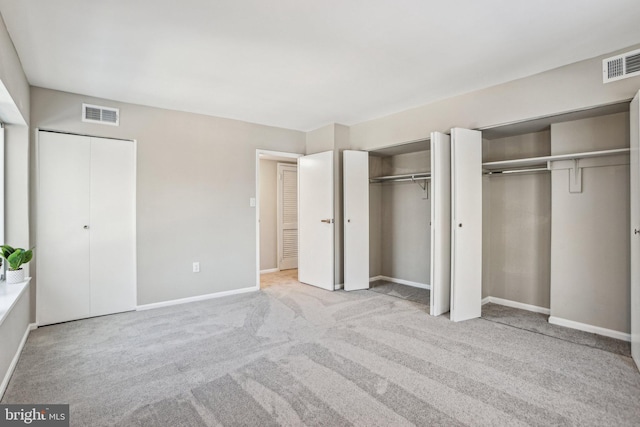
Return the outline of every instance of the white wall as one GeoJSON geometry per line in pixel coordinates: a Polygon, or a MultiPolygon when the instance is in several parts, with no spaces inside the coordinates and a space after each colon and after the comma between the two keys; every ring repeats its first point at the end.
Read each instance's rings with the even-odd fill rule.
{"type": "MultiPolygon", "coordinates": [[[[497,175],[483,177],[483,297],[491,296],[541,307],[549,308],[551,248],[551,174],[546,173],[497,175]]],[[[496,161],[549,155],[552,148],[549,130],[517,136],[483,141],[483,161],[496,161]]]]}
{"type": "MultiPolygon", "coordinates": [[[[569,172],[565,170],[552,171],[552,224],[553,230],[551,242],[551,316],[626,333],[630,331],[630,245],[629,226],[630,222],[629,169],[628,165],[583,168],[583,193],[569,193],[569,172]]],[[[551,127],[552,154],[557,154],[629,147],[629,116],[626,112],[612,115],[557,124],[551,127]]]]}
{"type": "Polygon", "coordinates": [[[129,104],[34,87],[32,91],[32,126],[44,129],[137,140],[137,186],[138,304],[146,304],[255,286],[256,282],[255,249],[256,236],[255,211],[249,204],[249,199],[256,196],[255,149],[302,153],[305,149],[305,133],[221,118],[129,104]],[[120,127],[80,122],[82,102],[120,108],[120,127]],[[193,274],[191,266],[193,261],[200,261],[201,273],[193,274]]]}

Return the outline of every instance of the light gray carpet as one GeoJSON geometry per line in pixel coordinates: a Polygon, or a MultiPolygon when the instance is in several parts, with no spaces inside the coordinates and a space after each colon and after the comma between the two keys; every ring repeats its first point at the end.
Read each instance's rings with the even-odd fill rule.
{"type": "Polygon", "coordinates": [[[619,340],[548,323],[548,315],[522,310],[491,303],[482,306],[482,318],[488,320],[504,324],[525,330],[553,337],[574,343],[580,344],[631,357],[631,347],[629,342],[619,340]]]}
{"type": "Polygon", "coordinates": [[[376,292],[396,297],[423,304],[430,305],[430,290],[399,284],[384,280],[377,280],[370,283],[370,290],[376,292]]]}
{"type": "Polygon", "coordinates": [[[457,323],[427,315],[428,306],[374,292],[330,292],[300,284],[274,285],[264,291],[160,309],[102,317],[41,328],[32,332],[2,402],[9,403],[70,403],[73,426],[86,426],[325,425],[399,426],[410,425],[545,425],[638,425],[640,414],[640,376],[630,358],[480,319],[457,323]]]}

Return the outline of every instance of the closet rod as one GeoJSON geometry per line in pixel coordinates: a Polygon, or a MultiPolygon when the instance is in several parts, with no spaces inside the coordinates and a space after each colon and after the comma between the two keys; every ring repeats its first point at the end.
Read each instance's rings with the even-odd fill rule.
{"type": "Polygon", "coordinates": [[[425,172],[423,173],[407,174],[399,175],[385,176],[370,178],[370,182],[377,182],[394,181],[407,180],[430,179],[430,172],[425,172]]]}
{"type": "Polygon", "coordinates": [[[527,173],[538,172],[549,172],[551,171],[547,168],[530,168],[526,169],[520,169],[498,170],[492,170],[484,172],[484,175],[513,174],[527,173]]]}

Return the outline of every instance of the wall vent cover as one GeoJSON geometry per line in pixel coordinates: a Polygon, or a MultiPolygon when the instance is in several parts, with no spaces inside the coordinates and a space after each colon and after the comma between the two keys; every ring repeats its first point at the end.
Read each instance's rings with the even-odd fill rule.
{"type": "Polygon", "coordinates": [[[82,103],[82,121],[85,122],[105,124],[119,126],[119,109],[115,108],[86,104],[82,103]]]}
{"type": "Polygon", "coordinates": [[[631,77],[640,75],[640,49],[638,50],[632,51],[603,60],[603,83],[607,83],[631,77]]]}

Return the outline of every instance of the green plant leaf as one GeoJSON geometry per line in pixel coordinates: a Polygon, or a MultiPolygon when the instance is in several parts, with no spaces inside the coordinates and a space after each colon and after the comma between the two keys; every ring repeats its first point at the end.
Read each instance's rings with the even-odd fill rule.
{"type": "Polygon", "coordinates": [[[25,264],[31,261],[33,257],[33,250],[31,249],[26,251],[25,250],[24,255],[23,264],[25,264]]]}
{"type": "Polygon", "coordinates": [[[0,249],[2,252],[2,258],[3,256],[6,260],[15,250],[14,248],[8,245],[2,245],[1,247],[0,245],[0,249]]]}
{"type": "Polygon", "coordinates": [[[22,264],[24,259],[24,250],[19,248],[18,247],[8,258],[7,256],[7,261],[9,262],[11,271],[12,270],[18,270],[22,264]]]}

